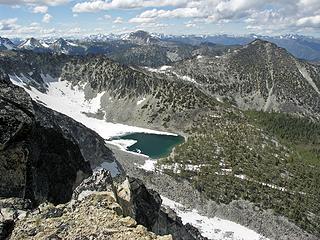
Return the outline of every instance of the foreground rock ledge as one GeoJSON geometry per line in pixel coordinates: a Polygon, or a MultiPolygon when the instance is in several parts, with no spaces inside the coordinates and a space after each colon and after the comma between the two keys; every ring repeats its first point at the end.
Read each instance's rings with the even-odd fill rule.
{"type": "Polygon", "coordinates": [[[122,215],[123,211],[121,207],[117,202],[112,193],[108,192],[98,192],[86,197],[80,201],[73,201],[69,203],[56,206],[49,204],[44,204],[40,205],[38,210],[36,210],[27,217],[16,222],[15,228],[10,239],[70,239],[111,239],[124,240],[133,239],[150,240],[154,239],[161,240],[170,240],[173,238],[169,235],[165,236],[159,236],[149,231],[141,225],[138,225],[134,219],[130,217],[125,217],[122,215]]]}

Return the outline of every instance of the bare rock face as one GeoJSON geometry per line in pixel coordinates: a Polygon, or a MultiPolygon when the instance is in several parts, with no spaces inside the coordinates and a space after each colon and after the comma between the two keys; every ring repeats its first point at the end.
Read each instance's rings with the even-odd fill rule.
{"type": "Polygon", "coordinates": [[[13,220],[5,220],[1,222],[0,223],[0,239],[7,239],[10,235],[13,229],[15,224],[13,220]]]}
{"type": "Polygon", "coordinates": [[[89,162],[92,169],[94,169],[103,165],[103,167],[108,169],[113,177],[120,177],[120,178],[124,175],[124,171],[122,167],[115,158],[112,151],[105,146],[105,141],[102,137],[92,130],[77,122],[69,117],[65,115],[51,110],[39,104],[34,104],[35,115],[38,122],[51,128],[60,129],[60,127],[65,137],[72,141],[79,146],[82,155],[86,162],[89,162]]]}
{"type": "Polygon", "coordinates": [[[72,141],[64,136],[62,129],[55,126],[44,124],[44,122],[37,121],[34,110],[34,103],[29,96],[23,89],[10,84],[8,77],[1,73],[0,78],[0,167],[0,197],[17,197],[30,199],[34,205],[36,205],[46,200],[55,204],[64,203],[70,200],[73,191],[78,184],[86,177],[92,173],[89,163],[84,160],[78,146],[72,141]]]}
{"type": "Polygon", "coordinates": [[[151,230],[153,226],[157,221],[159,217],[160,210],[162,201],[160,195],[156,192],[152,190],[147,189],[141,180],[133,178],[129,178],[130,187],[132,196],[132,201],[134,206],[135,214],[135,218],[137,222],[145,226],[151,230]]]}

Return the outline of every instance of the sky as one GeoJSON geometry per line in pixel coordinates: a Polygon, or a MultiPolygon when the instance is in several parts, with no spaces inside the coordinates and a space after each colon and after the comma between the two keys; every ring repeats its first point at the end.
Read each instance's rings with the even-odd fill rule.
{"type": "Polygon", "coordinates": [[[224,34],[243,35],[250,34],[273,35],[296,34],[320,37],[320,0],[0,0],[0,37],[30,37],[85,36],[99,34],[116,34],[141,30],[152,32],[178,35],[187,34],[224,34]]]}

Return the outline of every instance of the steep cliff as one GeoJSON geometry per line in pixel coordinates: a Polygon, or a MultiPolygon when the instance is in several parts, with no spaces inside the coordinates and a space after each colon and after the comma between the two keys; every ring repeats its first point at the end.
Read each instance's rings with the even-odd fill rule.
{"type": "Polygon", "coordinates": [[[0,158],[0,177],[0,193],[2,197],[14,197],[29,198],[36,204],[48,200],[56,204],[66,202],[71,198],[72,191],[83,179],[91,174],[90,164],[83,159],[79,147],[72,141],[64,136],[62,129],[56,126],[54,127],[47,125],[36,119],[34,108],[34,104],[28,94],[21,88],[11,85],[8,78],[2,74],[0,80],[0,90],[1,120],[0,129],[1,133],[0,158]]]}

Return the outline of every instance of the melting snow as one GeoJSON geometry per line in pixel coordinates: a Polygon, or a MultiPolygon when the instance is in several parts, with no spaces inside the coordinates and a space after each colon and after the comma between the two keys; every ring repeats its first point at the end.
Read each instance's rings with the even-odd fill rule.
{"type": "Polygon", "coordinates": [[[315,91],[319,94],[320,94],[320,92],[317,86],[309,74],[306,68],[301,65],[297,62],[296,63],[297,67],[302,76],[303,76],[315,91]]]}
{"type": "Polygon", "coordinates": [[[194,79],[189,76],[182,76],[178,74],[175,72],[173,72],[177,77],[185,81],[187,81],[191,82],[195,84],[198,84],[194,79]]]}
{"type": "Polygon", "coordinates": [[[165,66],[161,66],[160,68],[154,68],[146,67],[144,68],[151,72],[154,72],[163,73],[173,67],[171,66],[163,65],[165,66]]]}
{"type": "Polygon", "coordinates": [[[165,71],[173,67],[171,66],[163,65],[165,66],[162,66],[158,69],[161,71],[165,71]]]}
{"type": "Polygon", "coordinates": [[[145,98],[142,99],[137,101],[137,105],[139,105],[147,99],[145,98]]]}
{"type": "Polygon", "coordinates": [[[69,44],[71,46],[76,46],[74,47],[78,46],[78,45],[72,42],[68,41],[67,40],[67,44],[69,44]]]}
{"type": "Polygon", "coordinates": [[[88,117],[85,113],[96,113],[100,108],[100,100],[104,92],[100,93],[94,98],[89,101],[85,99],[84,93],[79,86],[72,87],[70,83],[66,81],[61,81],[55,80],[51,77],[47,75],[43,79],[48,85],[48,89],[47,93],[42,93],[33,87],[27,88],[24,83],[26,81],[33,81],[24,77],[23,79],[16,76],[10,76],[11,81],[16,85],[23,87],[29,94],[32,98],[47,106],[47,107],[64,114],[70,117],[96,132],[105,139],[109,139],[115,136],[119,136],[127,134],[140,132],[167,135],[177,135],[175,134],[137,127],[121,124],[108,122],[95,118],[88,117]]]}
{"type": "Polygon", "coordinates": [[[146,170],[144,171],[154,172],[156,168],[155,166],[157,162],[157,160],[147,159],[143,165],[139,166],[139,168],[146,170]]]}
{"type": "Polygon", "coordinates": [[[136,140],[126,139],[118,139],[116,140],[108,141],[108,143],[118,147],[119,148],[123,151],[127,152],[131,154],[142,156],[147,158],[150,157],[146,155],[141,153],[142,152],[137,152],[129,151],[128,148],[129,147],[133,145],[137,142],[136,140]]]}
{"type": "Polygon", "coordinates": [[[203,236],[210,239],[219,240],[269,240],[252,230],[248,228],[234,222],[226,220],[216,217],[211,218],[201,215],[195,210],[186,209],[186,207],[179,203],[173,201],[165,197],[161,196],[162,200],[163,200],[162,204],[169,207],[174,210],[181,219],[184,224],[188,223],[199,229],[203,236]]]}

